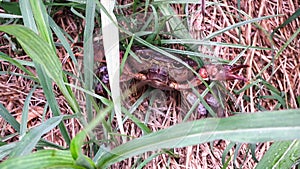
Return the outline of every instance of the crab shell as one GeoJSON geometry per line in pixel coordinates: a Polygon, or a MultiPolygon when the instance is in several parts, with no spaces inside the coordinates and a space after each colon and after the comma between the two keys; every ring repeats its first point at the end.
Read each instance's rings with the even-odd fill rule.
{"type": "MultiPolygon", "coordinates": [[[[124,70],[125,77],[121,78],[121,82],[123,78],[123,81],[134,78],[140,80],[144,83],[146,83],[151,86],[157,88],[164,90],[168,90],[175,89],[177,90],[191,88],[188,82],[189,80],[193,86],[201,84],[201,80],[197,78],[191,70],[181,63],[157,52],[149,49],[139,49],[134,51],[134,52],[138,58],[134,58],[133,56],[129,56],[126,62],[124,70]]],[[[195,70],[199,65],[193,60],[176,56],[180,58],[191,67],[195,70]]],[[[207,72],[203,69],[199,69],[199,73],[202,78],[207,78],[207,72]]]]}

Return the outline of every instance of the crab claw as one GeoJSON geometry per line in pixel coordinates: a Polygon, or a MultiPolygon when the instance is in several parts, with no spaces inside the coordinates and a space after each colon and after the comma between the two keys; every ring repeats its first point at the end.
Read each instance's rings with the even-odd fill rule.
{"type": "Polygon", "coordinates": [[[204,67],[210,80],[241,80],[246,82],[249,80],[247,79],[242,76],[237,75],[234,73],[243,68],[247,68],[249,66],[247,65],[219,65],[207,64],[209,65],[205,65],[204,67]]]}

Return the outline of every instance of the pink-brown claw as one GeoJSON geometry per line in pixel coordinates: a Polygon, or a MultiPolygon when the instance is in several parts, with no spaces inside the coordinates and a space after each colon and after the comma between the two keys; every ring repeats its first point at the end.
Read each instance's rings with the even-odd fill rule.
{"type": "Polygon", "coordinates": [[[248,79],[241,76],[237,75],[234,73],[243,68],[247,68],[249,66],[247,65],[216,65],[210,64],[204,66],[206,70],[209,77],[209,79],[214,80],[241,80],[247,82],[248,80],[248,79]]]}

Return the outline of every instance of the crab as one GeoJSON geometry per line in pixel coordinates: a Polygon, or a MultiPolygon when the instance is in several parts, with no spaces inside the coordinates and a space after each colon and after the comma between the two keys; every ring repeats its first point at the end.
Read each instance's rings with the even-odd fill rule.
{"type": "MultiPolygon", "coordinates": [[[[188,58],[184,58],[176,55],[176,57],[186,63],[190,68],[178,61],[170,58],[160,53],[150,49],[134,49],[133,51],[137,57],[129,56],[124,67],[123,73],[121,76],[121,82],[125,82],[131,79],[135,79],[140,81],[144,84],[160,89],[165,90],[173,90],[182,91],[190,104],[194,104],[196,96],[190,92],[191,88],[196,88],[203,84],[203,80],[236,80],[247,81],[247,79],[241,76],[234,74],[240,69],[248,67],[247,65],[224,65],[208,64],[198,69],[198,64],[193,60],[188,58]],[[198,77],[193,71],[189,70],[192,69],[200,75],[198,77]]],[[[216,100],[211,99],[212,97],[208,96],[206,99],[214,100],[207,102],[214,107],[218,107],[219,105],[216,100]]],[[[108,84],[108,80],[105,74],[101,79],[105,78],[105,83],[108,84]]],[[[205,114],[201,105],[197,108],[202,110],[201,114],[205,114]]],[[[100,68],[101,72],[106,72],[104,68],[100,68]]]]}
{"type": "MultiPolygon", "coordinates": [[[[198,68],[198,73],[201,78],[200,78],[194,74],[191,70],[181,63],[150,49],[138,49],[133,51],[137,55],[138,59],[133,57],[129,57],[125,65],[124,71],[121,77],[121,81],[126,81],[133,78],[144,81],[144,82],[153,87],[165,90],[183,90],[198,86],[202,84],[201,77],[204,80],[238,80],[247,81],[247,79],[241,76],[235,74],[235,72],[243,68],[249,67],[246,65],[224,65],[208,64],[199,69],[198,68]]],[[[192,68],[197,72],[198,65],[194,60],[188,58],[184,58],[177,56],[179,58],[189,65],[192,68]]]]}

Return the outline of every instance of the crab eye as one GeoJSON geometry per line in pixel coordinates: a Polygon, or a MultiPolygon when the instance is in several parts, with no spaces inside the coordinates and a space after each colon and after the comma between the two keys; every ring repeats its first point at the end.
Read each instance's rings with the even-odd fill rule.
{"type": "Polygon", "coordinates": [[[135,52],[137,56],[141,58],[141,59],[148,60],[151,58],[151,53],[147,52],[149,51],[140,50],[136,50],[135,52]]]}
{"type": "Polygon", "coordinates": [[[171,64],[176,68],[182,68],[183,66],[184,65],[179,62],[176,61],[171,64]]]}
{"type": "Polygon", "coordinates": [[[150,55],[146,53],[142,53],[142,54],[138,56],[142,58],[143,59],[148,60],[152,57],[150,55]]]}

